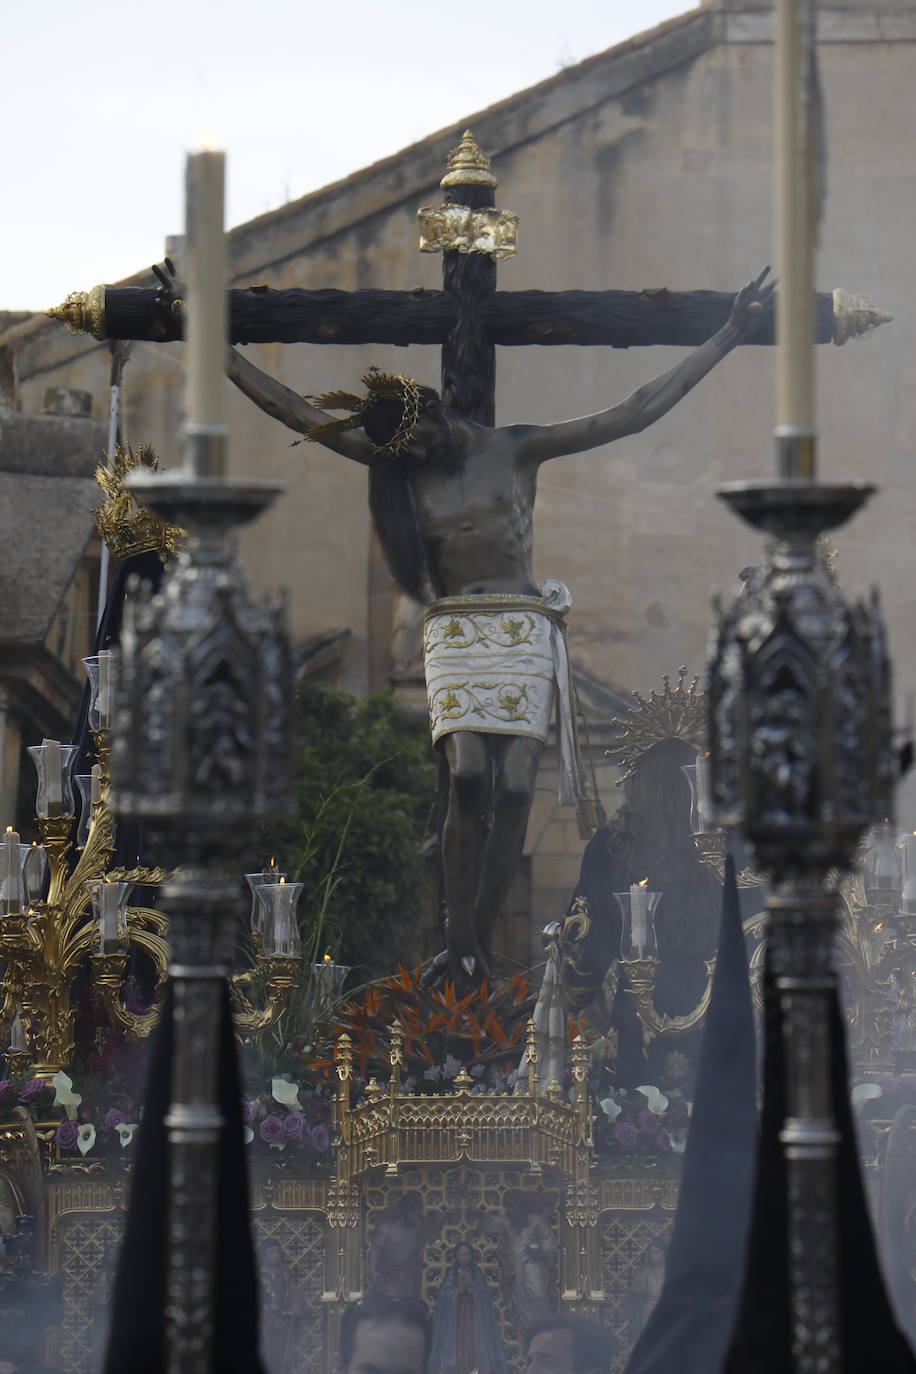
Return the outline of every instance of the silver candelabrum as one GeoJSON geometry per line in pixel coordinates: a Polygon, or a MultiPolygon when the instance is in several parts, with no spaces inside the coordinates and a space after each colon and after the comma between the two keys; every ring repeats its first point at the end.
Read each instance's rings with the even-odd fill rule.
{"type": "MultiPolygon", "coordinates": [[[[213,454],[198,453],[190,469],[167,473],[135,472],[127,483],[141,502],[190,532],[158,594],[142,583],[129,586],[118,666],[112,760],[114,806],[119,814],[143,821],[152,848],[178,871],[161,886],[162,902],[169,914],[175,1035],[170,1108],[166,1119],[170,1143],[170,1202],[166,1334],[169,1374],[200,1374],[209,1368],[212,1348],[218,1140],[223,1123],[217,1093],[218,1037],[233,923],[240,919],[237,875],[231,862],[247,832],[288,809],[294,699],[292,661],[281,613],[252,603],[242,566],[230,547],[229,532],[261,514],[282,490],[281,484],[197,474],[219,472],[219,436],[213,436],[213,454]]],[[[196,435],[196,445],[206,447],[207,435],[196,435]]]]}
{"type": "Polygon", "coordinates": [[[849,604],[816,550],[817,536],[846,522],[873,491],[863,483],[838,486],[788,479],[771,483],[732,484],[719,493],[734,512],[775,541],[768,561],[719,622],[709,676],[710,741],[715,813],[720,826],[740,826],[769,882],[769,958],[777,1005],[767,1007],[767,1017],[780,1015],[785,1051],[785,1112],[781,1134],[789,1188],[789,1252],[795,1368],[802,1373],[839,1368],[838,1272],[837,1117],[831,1091],[831,1001],[835,994],[834,939],[837,926],[837,895],[829,871],[849,872],[862,831],[889,813],[893,782],[890,716],[890,671],[878,601],[849,604]]]}

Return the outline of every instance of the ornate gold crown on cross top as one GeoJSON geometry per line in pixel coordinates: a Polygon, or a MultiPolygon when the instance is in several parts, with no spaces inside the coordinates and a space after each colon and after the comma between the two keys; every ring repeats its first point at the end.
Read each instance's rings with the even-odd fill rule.
{"type": "Polygon", "coordinates": [[[476,209],[454,201],[451,194],[465,187],[495,189],[498,183],[491,169],[490,159],[477,144],[472,131],[466,130],[457,146],[449,152],[446,173],[439,184],[447,194],[447,203],[438,207],[423,206],[417,211],[420,230],[419,248],[421,252],[458,252],[464,254],[485,254],[497,259],[513,256],[517,250],[518,214],[489,205],[476,209]]]}
{"type": "Polygon", "coordinates": [[[692,746],[699,753],[706,749],[706,699],[696,676],[686,687],[687,668],[678,669],[678,681],[675,689],[671,690],[669,674],[663,677],[664,690],[660,694],[653,690],[647,698],[634,690],[635,705],[623,719],[612,720],[610,725],[621,727],[619,737],[614,746],[606,751],[606,756],[616,762],[621,770],[620,785],[636,774],[648,750],[665,739],[676,738],[692,746]]]}
{"type": "Polygon", "coordinates": [[[142,445],[135,451],[129,443],[125,446],[117,445],[112,459],[105,453],[105,461],[96,468],[95,479],[107,499],[93,512],[99,533],[114,557],[120,560],[145,552],[158,552],[164,557],[175,552],[186,531],[164,520],[147,507],[140,505],[125,485],[125,480],[130,472],[140,467],[158,471],[160,461],[151,446],[142,445]]]}

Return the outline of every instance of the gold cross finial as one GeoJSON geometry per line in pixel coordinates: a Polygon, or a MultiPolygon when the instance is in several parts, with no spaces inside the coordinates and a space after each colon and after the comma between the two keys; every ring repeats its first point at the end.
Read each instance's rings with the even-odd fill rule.
{"type": "Polygon", "coordinates": [[[461,185],[475,185],[494,188],[498,185],[497,180],[490,170],[490,160],[479,147],[471,130],[466,129],[459,144],[449,152],[447,163],[447,172],[439,184],[445,189],[461,185]]]}
{"type": "Polygon", "coordinates": [[[70,293],[65,301],[59,306],[53,307],[45,312],[47,316],[63,323],[69,332],[75,334],[87,333],[101,342],[106,338],[105,327],[105,285],[94,286],[89,292],[74,291],[70,293]]]}

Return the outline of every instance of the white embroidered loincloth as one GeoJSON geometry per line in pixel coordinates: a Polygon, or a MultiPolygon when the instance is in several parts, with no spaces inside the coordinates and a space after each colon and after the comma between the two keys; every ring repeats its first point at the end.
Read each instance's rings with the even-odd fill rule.
{"type": "Polygon", "coordinates": [[[560,802],[575,806],[582,796],[574,713],[574,699],[565,640],[565,616],[571,601],[569,591],[561,582],[547,581],[542,596],[486,594],[444,598],[434,603],[425,614],[424,659],[430,724],[434,743],[450,732],[463,731],[547,739],[555,694],[558,700],[558,729],[560,760],[560,802]]]}

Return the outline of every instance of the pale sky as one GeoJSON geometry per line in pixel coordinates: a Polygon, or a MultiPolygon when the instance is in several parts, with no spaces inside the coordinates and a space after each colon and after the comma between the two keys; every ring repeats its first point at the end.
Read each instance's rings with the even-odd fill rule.
{"type": "Polygon", "coordinates": [[[227,228],[326,185],[451,124],[458,132],[469,115],[643,30],[696,6],[694,0],[505,0],[483,6],[420,0],[244,0],[186,0],[174,6],[139,5],[136,0],[35,0],[6,8],[3,21],[5,138],[2,171],[5,204],[0,233],[0,309],[46,309],[71,291],[122,278],[162,257],[165,236],[183,230],[182,186],[184,154],[205,142],[228,151],[227,228]]]}

